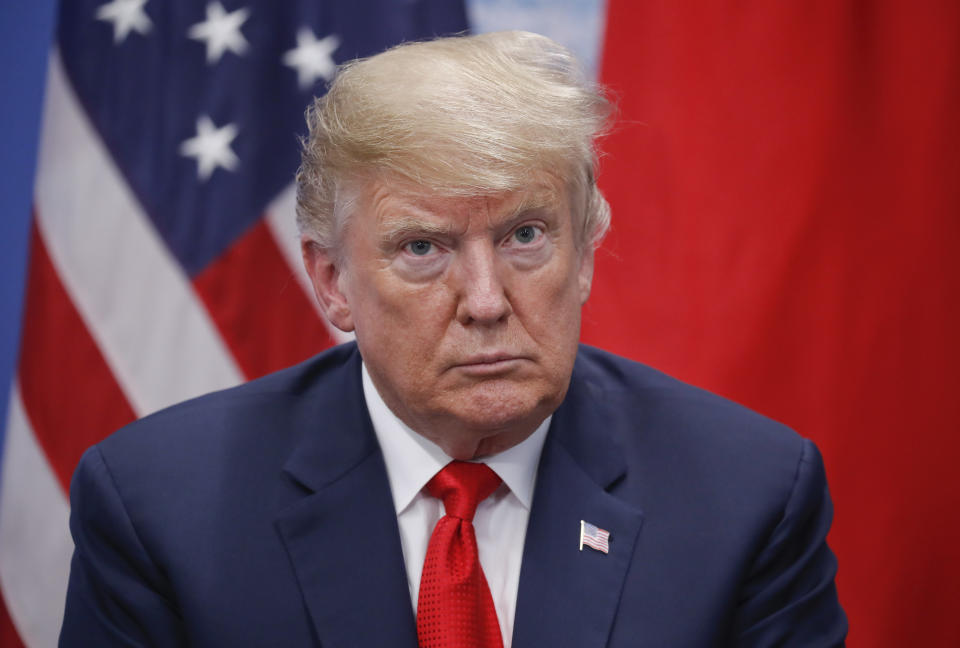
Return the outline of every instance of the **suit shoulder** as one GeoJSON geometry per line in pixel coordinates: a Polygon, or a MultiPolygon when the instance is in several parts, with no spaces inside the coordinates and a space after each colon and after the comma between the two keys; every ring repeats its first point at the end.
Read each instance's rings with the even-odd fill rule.
{"type": "MultiPolygon", "coordinates": [[[[206,394],[168,407],[144,417],[120,429],[97,445],[106,458],[143,453],[160,456],[180,447],[189,447],[192,452],[253,436],[269,437],[271,446],[282,448],[284,444],[278,443],[285,432],[300,428],[283,423],[310,415],[306,410],[322,406],[320,397],[335,384],[342,385],[352,362],[359,368],[358,353],[354,344],[345,344],[330,349],[299,364],[234,387],[206,394]]],[[[359,381],[359,369],[355,378],[359,381]]]]}
{"type": "MultiPolygon", "coordinates": [[[[823,488],[825,479],[816,447],[787,426],[722,397],[690,385],[644,365],[599,350],[582,348],[575,373],[579,382],[580,422],[590,421],[595,430],[604,430],[627,466],[626,476],[616,489],[618,496],[637,505],[653,518],[673,520],[692,533],[697,520],[712,520],[719,525],[730,519],[740,519],[747,537],[764,538],[781,518],[801,475],[810,473],[815,488],[823,488]],[[675,511],[686,512],[674,519],[675,511]]],[[[596,442],[596,435],[576,448],[579,453],[589,452],[588,445],[596,442]]]]}
{"type": "Polygon", "coordinates": [[[91,472],[114,489],[138,532],[155,543],[177,545],[173,530],[185,524],[196,534],[217,536],[217,521],[224,517],[240,524],[260,524],[299,492],[299,485],[287,476],[283,469],[306,438],[321,446],[340,429],[337,417],[344,411],[354,412],[363,405],[359,357],[353,344],[331,349],[301,364],[230,389],[208,394],[163,410],[128,425],[87,451],[76,471],[71,487],[71,497],[97,507],[96,501],[88,499],[91,472]]]}
{"type": "Polygon", "coordinates": [[[797,462],[803,451],[804,439],[789,427],[742,405],[701,388],[690,385],[646,365],[594,348],[583,346],[578,356],[575,375],[598,402],[606,404],[605,410],[610,411],[625,443],[649,455],[685,458],[692,463],[706,463],[735,470],[747,464],[765,463],[771,468],[775,466],[788,473],[796,470],[797,462]]]}
{"type": "Polygon", "coordinates": [[[775,429],[781,434],[794,435],[795,433],[786,426],[745,406],[701,388],[684,382],[652,367],[599,349],[582,345],[578,355],[576,372],[580,378],[598,390],[611,395],[629,395],[639,405],[656,410],[681,408],[691,415],[703,414],[713,416],[718,424],[728,420],[742,425],[775,429]]]}

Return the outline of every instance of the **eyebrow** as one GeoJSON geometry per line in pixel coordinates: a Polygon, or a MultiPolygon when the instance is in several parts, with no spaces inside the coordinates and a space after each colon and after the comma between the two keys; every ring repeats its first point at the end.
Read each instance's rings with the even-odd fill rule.
{"type": "Polygon", "coordinates": [[[508,217],[504,219],[504,223],[519,220],[532,213],[559,208],[563,204],[553,192],[544,192],[527,196],[512,209],[508,217]]]}
{"type": "Polygon", "coordinates": [[[435,223],[408,216],[400,216],[392,217],[384,224],[384,228],[379,237],[382,244],[388,245],[401,238],[416,237],[449,236],[454,229],[451,223],[435,223]]]}
{"type": "MultiPolygon", "coordinates": [[[[451,236],[456,229],[452,223],[439,223],[426,220],[409,215],[396,215],[384,220],[383,229],[379,237],[382,246],[388,247],[399,239],[423,237],[438,237],[451,236]]],[[[502,224],[512,226],[532,214],[540,211],[558,208],[563,204],[553,192],[538,192],[527,196],[509,211],[502,220],[502,224]]]]}

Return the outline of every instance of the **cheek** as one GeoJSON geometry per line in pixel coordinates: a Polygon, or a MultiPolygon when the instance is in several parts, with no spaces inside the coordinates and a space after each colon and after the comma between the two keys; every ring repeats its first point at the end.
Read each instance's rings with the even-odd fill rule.
{"type": "Polygon", "coordinates": [[[567,258],[562,262],[558,262],[550,269],[548,275],[532,282],[538,288],[550,310],[558,314],[563,313],[579,312],[581,304],[581,284],[579,271],[579,264],[573,259],[567,258]]]}
{"type": "Polygon", "coordinates": [[[360,299],[362,313],[358,316],[357,335],[377,336],[380,345],[393,348],[393,356],[407,353],[411,355],[428,353],[431,345],[437,341],[450,320],[452,309],[450,296],[443,286],[435,282],[419,285],[413,285],[387,277],[379,277],[367,284],[366,292],[360,299]]]}
{"type": "Polygon", "coordinates": [[[540,341],[541,346],[550,354],[568,354],[571,347],[576,345],[579,337],[581,301],[580,297],[580,283],[574,271],[568,267],[557,267],[550,272],[528,277],[523,282],[519,295],[522,305],[518,310],[518,315],[531,335],[540,341]]]}

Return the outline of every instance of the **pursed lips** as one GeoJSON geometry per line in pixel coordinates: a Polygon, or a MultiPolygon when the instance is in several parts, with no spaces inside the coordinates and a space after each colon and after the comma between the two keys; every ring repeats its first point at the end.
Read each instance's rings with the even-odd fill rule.
{"type": "Polygon", "coordinates": [[[530,358],[519,354],[504,352],[488,352],[473,355],[458,361],[453,364],[453,368],[462,370],[472,373],[495,373],[513,369],[515,365],[530,358]]]}
{"type": "Polygon", "coordinates": [[[504,361],[522,359],[522,355],[514,353],[498,351],[494,352],[480,353],[469,357],[462,361],[457,363],[461,365],[486,364],[491,364],[504,361]]]}

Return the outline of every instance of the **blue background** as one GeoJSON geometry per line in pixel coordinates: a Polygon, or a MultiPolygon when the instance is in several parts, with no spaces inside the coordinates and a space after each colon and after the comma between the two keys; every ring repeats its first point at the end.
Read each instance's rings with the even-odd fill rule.
{"type": "Polygon", "coordinates": [[[0,449],[6,425],[7,397],[17,354],[27,251],[27,238],[34,180],[45,66],[54,26],[54,0],[11,0],[0,3],[0,139],[0,150],[0,418],[0,449]]]}

